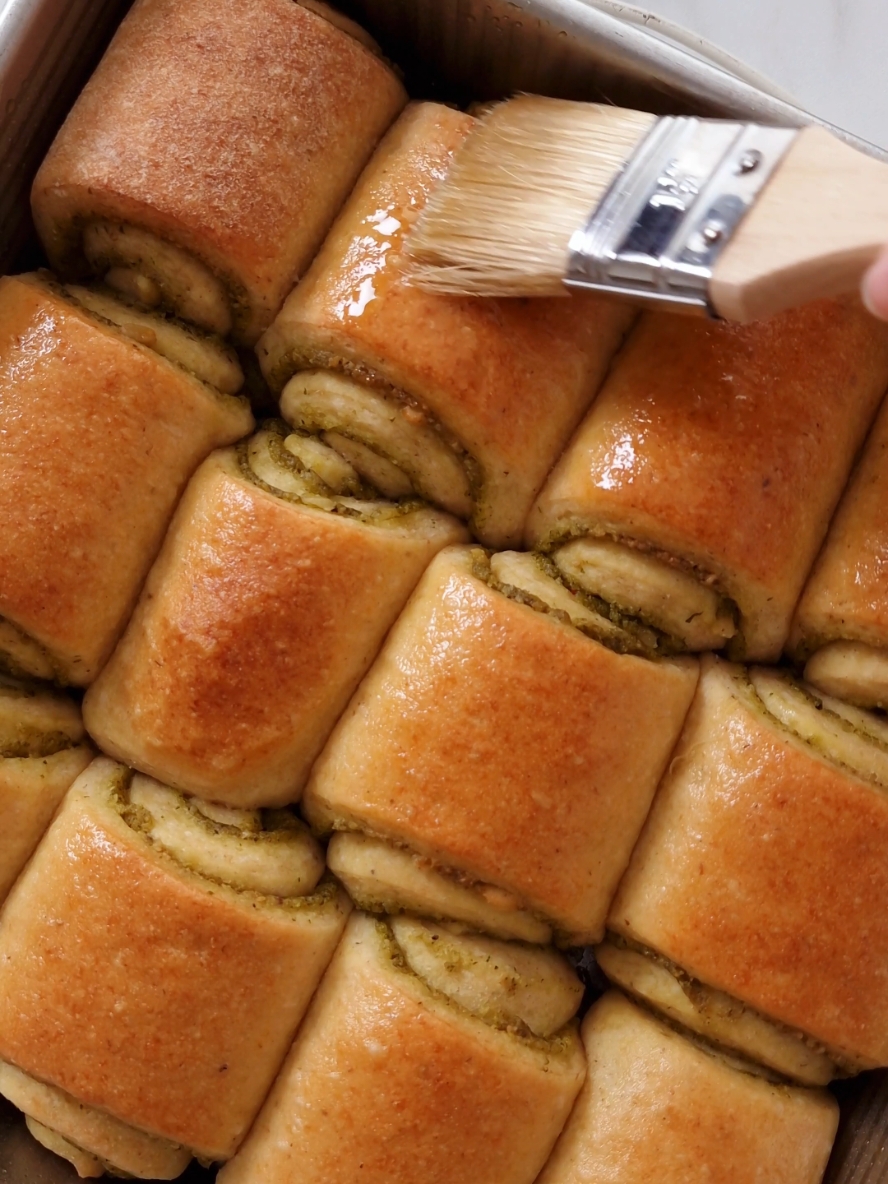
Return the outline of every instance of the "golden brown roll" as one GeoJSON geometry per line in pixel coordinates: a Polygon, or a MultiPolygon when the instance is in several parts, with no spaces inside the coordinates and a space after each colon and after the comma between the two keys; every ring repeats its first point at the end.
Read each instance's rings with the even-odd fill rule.
{"type": "MultiPolygon", "coordinates": [[[[0,514],[4,527],[0,541],[0,666],[9,673],[87,686],[108,657],[131,612],[142,582],[159,548],[178,497],[195,468],[214,447],[234,441],[249,430],[253,420],[245,403],[222,393],[133,337],[140,331],[124,322],[123,329],[44,277],[30,275],[0,280],[0,514]]],[[[196,356],[220,359],[211,348],[205,356],[197,338],[190,339],[196,356]]]]}
{"type": "Polygon", "coordinates": [[[556,953],[464,936],[405,917],[386,923],[355,913],[282,1071],[243,1148],[219,1176],[220,1184],[286,1184],[295,1179],[305,1184],[461,1184],[468,1180],[494,1181],[498,1184],[532,1184],[560,1132],[584,1078],[584,1061],[575,1026],[569,1022],[583,991],[556,953]]]}
{"type": "Polygon", "coordinates": [[[758,668],[748,671],[707,658],[685,728],[608,918],[609,943],[602,948],[601,965],[612,978],[677,1021],[796,1080],[818,1084],[841,1072],[888,1064],[888,920],[880,903],[888,888],[888,724],[836,700],[818,699],[780,672],[758,668]]]}
{"type": "Polygon", "coordinates": [[[94,273],[145,303],[167,307],[187,321],[252,345],[313,255],[374,146],[407,100],[402,86],[364,31],[320,4],[302,4],[287,0],[138,0],[60,132],[36,178],[31,198],[35,221],[50,261],[68,279],[94,273]]]}
{"type": "Polygon", "coordinates": [[[282,805],[297,799],[316,755],[430,559],[441,548],[466,536],[459,522],[416,501],[390,502],[375,496],[341,457],[322,443],[273,424],[236,448],[215,454],[205,462],[188,487],[130,625],[107,667],[83,703],[87,728],[105,752],[180,789],[239,807],[282,805]]]}
{"type": "Polygon", "coordinates": [[[59,695],[0,680],[0,902],[4,898],[50,822],[65,792],[92,759],[92,751],[86,739],[79,710],[73,702],[59,695]]]}
{"type": "Polygon", "coordinates": [[[480,301],[430,295],[405,283],[404,236],[472,123],[471,117],[433,103],[410,106],[380,146],[313,264],[257,347],[258,356],[272,389],[282,390],[282,416],[299,429],[319,433],[360,469],[365,477],[394,496],[414,492],[471,523],[478,538],[491,546],[517,545],[531,501],[595,393],[633,315],[624,306],[587,295],[563,300],[480,301]]]}
{"type": "Polygon", "coordinates": [[[888,588],[884,579],[888,537],[888,403],[876,421],[859,464],[830,527],[830,531],[801,598],[793,624],[789,647],[797,658],[807,661],[805,678],[823,692],[865,707],[888,708],[888,588]]]}
{"type": "Polygon", "coordinates": [[[528,522],[528,543],[549,552],[575,584],[675,636],[689,650],[719,649],[727,643],[732,657],[771,661],[781,653],[795,605],[868,426],[888,382],[888,330],[850,301],[815,303],[763,323],[738,327],[652,313],[642,318],[616,362],[598,399],[535,504],[528,522]]]}
{"type": "Polygon", "coordinates": [[[303,802],[305,814],[318,829],[340,831],[329,848],[329,863],[361,907],[452,917],[504,937],[546,942],[554,928],[560,939],[576,945],[601,939],[607,911],[683,722],[698,676],[694,659],[657,659],[654,638],[626,631],[574,598],[537,557],[511,552],[489,555],[479,548],[449,548],[433,561],[315,766],[303,802]]]}
{"type": "Polygon", "coordinates": [[[839,1107],[829,1093],[780,1084],[759,1075],[750,1063],[737,1061],[673,1029],[611,991],[589,1011],[581,1028],[589,1064],[586,1082],[563,1134],[538,1182],[543,1184],[695,1184],[820,1184],[836,1131],[839,1107]]]}
{"type": "Polygon", "coordinates": [[[247,812],[210,808],[101,757],[78,779],[0,916],[0,1092],[22,1107],[37,1126],[119,1172],[168,1179],[182,1171],[192,1153],[211,1161],[229,1158],[245,1134],[279,1066],[345,924],[349,902],[330,879],[320,882],[324,858],[306,830],[287,811],[247,812]]]}

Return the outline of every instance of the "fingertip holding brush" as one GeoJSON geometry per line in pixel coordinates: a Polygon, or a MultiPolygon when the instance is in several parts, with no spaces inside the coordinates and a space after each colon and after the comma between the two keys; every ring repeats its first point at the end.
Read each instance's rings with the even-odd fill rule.
{"type": "Polygon", "coordinates": [[[888,240],[888,168],[819,127],[783,129],[736,122],[653,115],[614,107],[522,95],[489,109],[455,157],[454,166],[417,223],[406,247],[415,264],[413,283],[429,290],[465,295],[504,296],[554,295],[578,288],[621,295],[677,311],[706,313],[741,323],[762,319],[800,303],[854,291],[888,240]]]}

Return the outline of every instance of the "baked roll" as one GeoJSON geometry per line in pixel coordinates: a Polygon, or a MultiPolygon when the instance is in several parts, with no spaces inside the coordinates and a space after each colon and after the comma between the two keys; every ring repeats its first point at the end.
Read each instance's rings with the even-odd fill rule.
{"type": "Polygon", "coordinates": [[[345,460],[321,442],[274,423],[234,449],[216,453],[204,463],[189,485],[131,622],[114,655],[83,703],[87,728],[105,752],[169,784],[211,800],[244,807],[283,805],[298,798],[312,763],[430,559],[445,545],[466,538],[458,521],[414,501],[390,502],[366,487],[345,460]]]}
{"type": "Polygon", "coordinates": [[[609,942],[599,950],[600,965],[611,978],[676,1021],[797,1081],[820,1085],[835,1076],[888,1063],[888,920],[879,903],[888,887],[888,724],[836,700],[816,698],[781,672],[756,667],[749,671],[705,658],[698,690],[681,738],[609,915],[609,942]]]}
{"type": "MultiPolygon", "coordinates": [[[[0,280],[0,518],[4,525],[0,546],[0,666],[9,674],[87,686],[107,659],[131,612],[142,583],[159,548],[179,495],[196,467],[213,448],[234,441],[251,429],[252,417],[245,403],[215,389],[193,374],[202,357],[208,369],[227,356],[182,331],[193,349],[187,360],[171,361],[139,340],[151,327],[128,322],[126,307],[107,298],[100,312],[87,306],[103,294],[67,292],[45,277],[29,275],[0,280]],[[112,304],[122,324],[111,324],[112,304]]],[[[176,354],[177,326],[158,321],[158,332],[169,329],[168,351],[176,354]]]]}
{"type": "Polygon", "coordinates": [[[839,1107],[826,1091],[805,1089],[768,1079],[747,1062],[739,1061],[670,1027],[612,991],[596,1003],[583,1022],[582,1033],[589,1064],[587,1082],[538,1184],[650,1184],[761,1184],[820,1184],[836,1131],[839,1107]]]}
{"type": "Polygon", "coordinates": [[[601,940],[607,911],[684,720],[697,680],[696,660],[657,658],[655,637],[623,629],[571,594],[535,555],[451,547],[433,561],[315,765],[303,802],[304,814],[319,831],[338,831],[327,852],[330,866],[362,908],[454,918],[499,936],[544,943],[554,934],[569,945],[601,940]]]}
{"type": "Polygon", "coordinates": [[[256,348],[271,388],[281,392],[281,415],[298,429],[320,434],[370,481],[393,497],[416,493],[470,523],[476,536],[493,547],[517,545],[534,495],[592,399],[633,315],[625,306],[587,295],[561,300],[480,301],[430,295],[407,283],[403,239],[472,123],[471,117],[433,103],[410,106],[381,144],[310,269],[256,348]]]}
{"type": "Polygon", "coordinates": [[[174,1178],[194,1154],[208,1161],[231,1157],[257,1112],[344,927],[350,904],[331,879],[322,880],[324,857],[302,824],[287,812],[245,812],[209,807],[100,757],[78,779],[0,916],[0,1092],[25,1111],[43,1139],[92,1157],[94,1174],[100,1167],[145,1178],[174,1178]]]}
{"type": "Polygon", "coordinates": [[[603,390],[531,511],[527,536],[529,544],[550,553],[571,582],[674,636],[688,651],[727,648],[732,657],[765,662],[779,657],[795,606],[869,424],[888,383],[888,330],[851,300],[810,304],[758,325],[730,326],[659,314],[644,315],[615,363],[603,390]]]}
{"type": "Polygon", "coordinates": [[[79,709],[72,701],[60,695],[0,680],[0,902],[4,898],[50,822],[63,796],[75,779],[91,761],[93,754],[85,735],[79,709]]]}
{"type": "Polygon", "coordinates": [[[31,203],[37,228],[53,267],[70,280],[93,274],[148,305],[161,305],[186,321],[253,345],[310,259],[376,143],[407,100],[400,82],[364,32],[323,4],[275,0],[138,0],[64,124],[35,180],[31,203]]]}
{"type": "Polygon", "coordinates": [[[888,552],[888,524],[885,513],[888,495],[888,403],[876,421],[857,468],[830,527],[830,531],[799,602],[790,639],[790,650],[799,661],[806,661],[805,678],[822,692],[864,707],[888,708],[888,592],[884,580],[885,557],[888,552]]]}
{"type": "Polygon", "coordinates": [[[282,1070],[240,1153],[219,1173],[219,1184],[286,1184],[295,1179],[305,1184],[461,1184],[471,1179],[507,1184],[532,1184],[559,1134],[582,1083],[585,1068],[578,1035],[571,1022],[583,988],[556,953],[466,936],[403,916],[386,923],[355,913],[282,1070]]]}

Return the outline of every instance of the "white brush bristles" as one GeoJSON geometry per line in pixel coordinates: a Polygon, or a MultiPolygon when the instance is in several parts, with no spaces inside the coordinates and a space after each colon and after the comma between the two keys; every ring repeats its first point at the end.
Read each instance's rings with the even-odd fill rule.
{"type": "Polygon", "coordinates": [[[610,107],[526,95],[496,105],[481,118],[457,153],[447,178],[431,196],[406,247],[414,262],[411,282],[431,291],[464,295],[527,296],[563,294],[568,244],[575,230],[582,228],[629,157],[656,121],[655,115],[610,107]]]}

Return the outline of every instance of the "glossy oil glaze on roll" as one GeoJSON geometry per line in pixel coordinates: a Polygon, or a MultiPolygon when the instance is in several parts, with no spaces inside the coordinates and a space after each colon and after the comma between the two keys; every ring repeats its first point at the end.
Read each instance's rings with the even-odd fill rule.
{"type": "Polygon", "coordinates": [[[367,486],[343,457],[326,445],[275,422],[236,448],[214,454],[198,471],[187,490],[128,630],[83,706],[88,728],[104,751],[168,783],[208,799],[244,807],[281,805],[298,799],[312,763],[428,562],[442,547],[465,538],[464,528],[454,519],[415,500],[389,501],[367,486]]]}
{"type": "Polygon", "coordinates": [[[171,323],[156,319],[157,335],[169,332],[172,361],[137,338],[154,331],[148,323],[133,325],[126,307],[106,299],[99,313],[88,306],[98,294],[63,290],[42,274],[0,280],[0,515],[5,525],[0,543],[0,666],[10,673],[84,686],[94,679],[126,623],[181,492],[195,468],[213,448],[238,440],[254,422],[247,406],[194,374],[203,361],[206,378],[228,372],[228,354],[171,323]],[[113,304],[121,324],[111,322],[113,304]]]}
{"type": "Polygon", "coordinates": [[[505,937],[545,942],[554,930],[561,941],[576,945],[601,939],[607,910],[682,725],[696,685],[697,662],[656,656],[656,638],[624,629],[574,598],[535,556],[510,552],[489,555],[480,548],[451,548],[435,558],[315,766],[302,804],[308,818],[321,831],[337,830],[328,851],[329,862],[361,906],[453,918],[505,937]]]}
{"type": "Polygon", "coordinates": [[[636,326],[592,408],[535,504],[528,522],[527,542],[547,552],[575,584],[673,635],[689,650],[727,649],[732,656],[765,662],[779,657],[795,605],[869,425],[888,384],[888,330],[853,301],[816,303],[761,323],[743,327],[699,323],[690,318],[647,313],[636,326]]]}
{"type": "Polygon", "coordinates": [[[880,901],[888,886],[888,728],[880,718],[831,699],[820,699],[781,672],[754,667],[750,672],[707,657],[685,728],[608,917],[609,940],[601,950],[601,965],[613,979],[673,1019],[793,1079],[814,1085],[854,1071],[888,1064],[888,928],[880,901]]]}
{"type": "Polygon", "coordinates": [[[580,984],[557,954],[469,936],[404,917],[387,924],[355,913],[286,1062],[240,1154],[219,1175],[220,1184],[355,1184],[462,1184],[471,1179],[499,1184],[532,1184],[562,1127],[583,1081],[585,1065],[573,1017],[582,994],[580,984]]]}
{"type": "Polygon", "coordinates": [[[323,875],[323,857],[303,826],[285,812],[254,813],[209,808],[101,757],[79,778],[0,916],[0,1091],[53,1137],[55,1148],[89,1153],[97,1165],[145,1178],[178,1176],[193,1153],[208,1161],[228,1158],[242,1139],[274,1076],[342,930],[350,907],[342,891],[323,875]]]}
{"type": "Polygon", "coordinates": [[[406,97],[398,79],[362,31],[321,4],[304,5],[288,0],[138,0],[56,140],[34,183],[32,199],[35,221],[50,261],[67,279],[96,273],[148,304],[160,304],[204,328],[251,345],[268,324],[309,260],[379,137],[402,108],[406,97]]]}
{"type": "Polygon", "coordinates": [[[431,103],[410,106],[381,144],[311,268],[258,346],[260,362],[273,390],[282,391],[281,414],[295,427],[322,435],[376,485],[394,496],[414,493],[470,522],[477,538],[493,547],[517,545],[531,501],[591,400],[633,316],[625,307],[590,297],[561,301],[479,301],[430,296],[407,284],[402,244],[407,231],[473,122],[469,116],[431,103]]]}
{"type": "Polygon", "coordinates": [[[888,549],[888,403],[874,424],[856,472],[844,495],[799,604],[793,624],[789,648],[795,658],[806,662],[805,678],[823,692],[865,707],[888,708],[888,585],[885,578],[888,549]]]}

